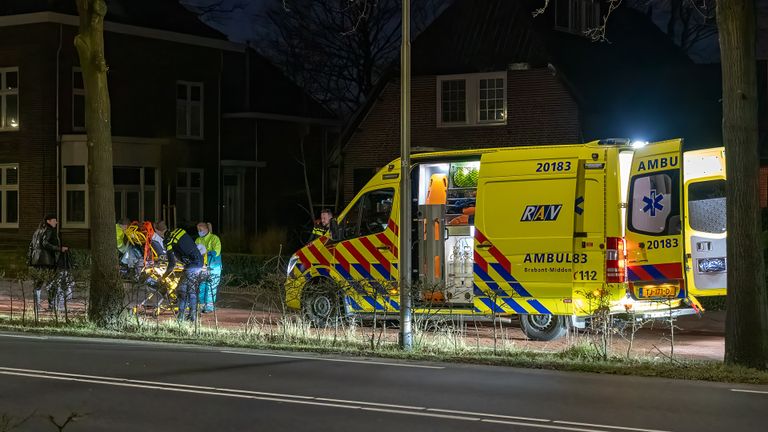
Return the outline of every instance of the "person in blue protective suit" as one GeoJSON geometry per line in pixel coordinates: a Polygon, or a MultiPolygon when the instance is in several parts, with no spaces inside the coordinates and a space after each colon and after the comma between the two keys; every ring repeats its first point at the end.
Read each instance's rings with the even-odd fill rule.
{"type": "Polygon", "coordinates": [[[217,297],[218,288],[221,278],[222,269],[221,246],[221,242],[219,237],[212,233],[212,227],[210,223],[200,222],[197,227],[199,237],[196,239],[196,243],[203,248],[208,271],[208,278],[200,284],[199,301],[203,307],[202,312],[207,313],[213,312],[217,297]]]}
{"type": "Polygon", "coordinates": [[[177,294],[179,301],[178,320],[186,318],[191,321],[196,320],[197,310],[197,290],[204,264],[203,259],[193,239],[182,229],[168,230],[165,222],[161,221],[155,225],[155,231],[164,238],[164,246],[166,250],[168,261],[168,266],[163,277],[173,273],[177,260],[184,264],[184,272],[177,287],[177,294]]]}

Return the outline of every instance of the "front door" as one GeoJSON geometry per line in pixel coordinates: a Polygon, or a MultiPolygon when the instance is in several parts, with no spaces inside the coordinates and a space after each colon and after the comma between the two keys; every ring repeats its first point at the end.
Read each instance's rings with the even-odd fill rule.
{"type": "Polygon", "coordinates": [[[682,141],[678,139],[651,144],[635,150],[630,173],[629,198],[627,213],[627,277],[634,297],[640,299],[655,299],[686,298],[683,273],[684,249],[682,234],[682,141]]]}
{"type": "MultiPolygon", "coordinates": [[[[342,237],[340,241],[329,240],[325,247],[331,252],[332,264],[339,275],[348,283],[346,300],[349,310],[355,312],[379,312],[400,310],[398,300],[399,293],[395,286],[399,276],[397,261],[398,227],[393,218],[397,215],[395,186],[364,191],[340,218],[339,229],[342,237]]],[[[310,249],[316,246],[310,245],[310,249]]]]}
{"type": "Polygon", "coordinates": [[[243,203],[244,199],[243,194],[243,173],[226,169],[223,175],[223,205],[222,212],[223,222],[222,231],[237,238],[244,234],[243,219],[243,203]]]}

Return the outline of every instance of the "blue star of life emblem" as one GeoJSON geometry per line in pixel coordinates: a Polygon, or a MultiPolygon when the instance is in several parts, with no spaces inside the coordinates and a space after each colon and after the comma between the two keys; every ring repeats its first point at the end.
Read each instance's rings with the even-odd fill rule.
{"type": "Polygon", "coordinates": [[[644,196],[642,200],[645,205],[641,210],[645,213],[650,213],[650,217],[655,217],[657,211],[661,211],[665,207],[661,203],[664,197],[664,194],[657,194],[656,190],[651,190],[650,196],[644,196]]]}

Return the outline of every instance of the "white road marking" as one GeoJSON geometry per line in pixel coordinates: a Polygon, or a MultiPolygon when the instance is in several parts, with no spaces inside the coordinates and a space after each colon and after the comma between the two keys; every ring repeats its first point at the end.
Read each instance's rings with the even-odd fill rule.
{"type": "Polygon", "coordinates": [[[399,414],[404,414],[406,413],[410,415],[423,416],[438,418],[452,419],[456,420],[473,421],[478,421],[481,419],[478,417],[473,417],[453,415],[440,414],[424,412],[414,411],[408,411],[406,412],[398,410],[390,409],[379,408],[363,407],[362,410],[369,411],[381,412],[399,414]]]}
{"type": "Polygon", "coordinates": [[[389,404],[367,402],[347,400],[340,399],[326,398],[314,398],[315,400],[333,402],[353,404],[369,405],[381,407],[397,408],[413,410],[425,410],[429,411],[430,409],[423,407],[401,405],[389,404]]]}
{"type": "Polygon", "coordinates": [[[665,431],[653,429],[633,428],[631,427],[615,426],[599,424],[595,424],[579,422],[561,421],[554,421],[554,423],[571,425],[580,426],[588,426],[611,429],[631,431],[644,432],[669,432],[665,431]]]}
{"type": "Polygon", "coordinates": [[[440,412],[458,414],[476,415],[480,415],[484,417],[488,417],[501,418],[513,420],[533,421],[538,422],[550,422],[553,420],[538,418],[534,418],[514,416],[502,415],[494,414],[463,411],[443,409],[431,408],[427,408],[428,411],[440,412]]]}
{"type": "Polygon", "coordinates": [[[278,354],[258,353],[236,351],[220,350],[221,353],[241,355],[273,357],[307,360],[320,361],[335,362],[348,363],[365,364],[385,366],[431,369],[446,369],[442,366],[435,366],[414,364],[373,361],[328,358],[308,356],[302,356],[278,354]]]}
{"type": "Polygon", "coordinates": [[[586,432],[605,432],[605,430],[593,429],[588,429],[571,427],[554,425],[538,424],[529,424],[518,422],[503,420],[486,419],[482,419],[481,422],[488,423],[498,424],[513,425],[521,425],[534,427],[548,429],[553,429],[561,431],[586,432]]]}
{"type": "Polygon", "coordinates": [[[510,416],[495,414],[400,405],[348,400],[324,398],[309,396],[201,386],[150,381],[39,370],[0,367],[0,375],[15,376],[105,385],[120,387],[156,390],[173,392],[287,403],[386,413],[415,416],[422,416],[455,420],[511,425],[533,428],[552,429],[574,432],[607,432],[606,429],[614,429],[643,432],[668,432],[656,430],[573,422],[510,416]],[[599,429],[589,429],[573,426],[591,426],[599,429]]]}
{"type": "Polygon", "coordinates": [[[0,334],[0,337],[16,338],[23,339],[28,339],[45,340],[49,338],[45,336],[34,336],[24,335],[4,334],[0,334]]]}
{"type": "Polygon", "coordinates": [[[759,394],[768,394],[768,391],[763,391],[744,389],[730,389],[731,391],[736,392],[750,393],[759,394]]]}

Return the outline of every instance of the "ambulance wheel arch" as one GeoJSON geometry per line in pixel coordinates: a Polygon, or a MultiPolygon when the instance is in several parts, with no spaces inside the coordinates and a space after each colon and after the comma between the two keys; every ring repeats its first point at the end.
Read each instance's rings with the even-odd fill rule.
{"type": "Polygon", "coordinates": [[[302,316],[310,322],[314,327],[326,327],[337,323],[347,315],[344,299],[344,293],[342,288],[334,281],[328,278],[313,278],[304,285],[301,296],[301,308],[302,316]]]}
{"type": "Polygon", "coordinates": [[[565,335],[568,328],[569,316],[536,314],[521,314],[519,317],[521,327],[524,333],[529,339],[537,341],[550,341],[560,338],[565,335]]]}

